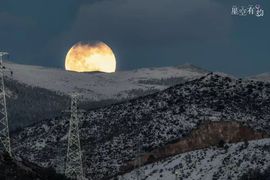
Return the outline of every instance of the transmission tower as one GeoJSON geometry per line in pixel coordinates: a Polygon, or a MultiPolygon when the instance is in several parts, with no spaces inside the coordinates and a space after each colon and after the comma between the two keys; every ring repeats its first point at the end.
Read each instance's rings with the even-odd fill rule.
{"type": "Polygon", "coordinates": [[[10,137],[9,134],[9,130],[7,112],[5,91],[4,80],[4,71],[5,67],[3,65],[3,56],[9,54],[6,52],[0,52],[0,74],[1,78],[0,91],[0,140],[2,145],[3,151],[7,152],[11,157],[10,137]]]}
{"type": "Polygon", "coordinates": [[[84,179],[82,161],[82,155],[80,143],[79,128],[79,119],[78,102],[78,95],[76,94],[72,94],[71,97],[71,106],[70,111],[71,115],[69,124],[68,141],[67,157],[66,161],[65,174],[68,177],[72,179],[80,180],[84,179]]]}

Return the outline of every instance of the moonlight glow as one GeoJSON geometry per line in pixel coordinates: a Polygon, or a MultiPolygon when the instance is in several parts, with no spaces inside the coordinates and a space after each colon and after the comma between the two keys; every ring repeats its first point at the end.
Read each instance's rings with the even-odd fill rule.
{"type": "Polygon", "coordinates": [[[93,72],[95,71],[104,72],[108,73],[115,72],[116,68],[116,60],[113,52],[111,48],[104,43],[102,42],[98,42],[96,43],[88,44],[78,43],[73,46],[69,51],[66,56],[65,65],[65,69],[70,71],[83,72],[93,72]]]}

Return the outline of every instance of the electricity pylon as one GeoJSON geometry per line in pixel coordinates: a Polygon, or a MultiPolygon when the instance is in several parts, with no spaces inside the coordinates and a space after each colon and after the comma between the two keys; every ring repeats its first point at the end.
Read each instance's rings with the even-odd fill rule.
{"type": "Polygon", "coordinates": [[[82,155],[80,143],[79,128],[79,121],[78,100],[78,95],[76,94],[72,94],[71,97],[71,106],[70,111],[71,115],[69,123],[68,142],[67,157],[66,161],[65,174],[68,177],[72,179],[80,180],[84,179],[83,169],[82,162],[82,155]]]}
{"type": "Polygon", "coordinates": [[[7,112],[5,91],[4,80],[4,71],[5,67],[3,65],[3,56],[9,54],[6,52],[0,52],[0,70],[1,68],[0,77],[1,81],[0,88],[0,141],[2,145],[4,151],[8,153],[11,157],[10,137],[9,134],[9,130],[7,112]]]}

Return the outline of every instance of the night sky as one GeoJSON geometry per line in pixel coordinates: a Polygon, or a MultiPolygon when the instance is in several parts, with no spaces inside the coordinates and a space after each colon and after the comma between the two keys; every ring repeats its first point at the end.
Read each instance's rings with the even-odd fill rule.
{"type": "Polygon", "coordinates": [[[220,71],[240,76],[251,75],[270,71],[270,0],[264,0],[160,0],[0,0],[0,49],[11,52],[10,59],[15,62],[29,64],[63,68],[65,56],[69,48],[79,41],[94,41],[99,40],[108,44],[113,50],[117,58],[117,70],[135,69],[142,67],[172,66],[186,63],[190,63],[212,71],[220,71]],[[266,13],[263,17],[247,16],[243,17],[231,15],[232,5],[242,5],[246,6],[260,4],[266,13]]]}

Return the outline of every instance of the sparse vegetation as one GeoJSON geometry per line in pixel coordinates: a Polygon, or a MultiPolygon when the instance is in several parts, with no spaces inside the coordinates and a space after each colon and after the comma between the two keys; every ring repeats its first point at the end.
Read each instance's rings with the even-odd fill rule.
{"type": "MultiPolygon", "coordinates": [[[[270,99],[270,95],[264,92],[270,91],[270,86],[264,86],[263,90],[260,90],[257,82],[242,81],[213,74],[210,74],[202,78],[180,84],[157,93],[98,109],[87,112],[85,120],[81,122],[81,142],[84,153],[85,161],[85,167],[89,177],[95,177],[95,179],[101,179],[115,174],[116,170],[114,162],[120,163],[125,163],[135,158],[136,154],[136,148],[141,141],[143,149],[154,149],[162,147],[171,140],[183,138],[200,124],[206,121],[232,121],[241,122],[243,126],[247,126],[253,129],[263,132],[269,132],[270,126],[269,122],[270,99]],[[252,91],[245,91],[248,84],[252,84],[252,91]],[[139,134],[143,135],[142,140],[138,140],[139,134]]],[[[22,131],[18,132],[14,141],[18,141],[16,149],[17,153],[23,156],[33,158],[34,162],[45,164],[49,162],[60,169],[62,165],[58,164],[65,158],[63,151],[65,151],[66,133],[68,122],[66,118],[61,118],[56,122],[52,118],[46,121],[22,131]],[[32,142],[30,147],[28,142],[32,142]]],[[[228,152],[224,158],[224,164],[229,165],[234,155],[228,152]]],[[[196,166],[192,158],[185,161],[191,164],[190,167],[196,166]]],[[[219,148],[211,150],[214,152],[218,151],[224,154],[226,150],[219,148]]],[[[211,163],[213,159],[210,158],[205,161],[211,163]]],[[[225,148],[224,142],[219,144],[225,148]]],[[[249,144],[243,151],[251,147],[249,144]]],[[[258,163],[254,157],[254,163],[258,163]]]]}
{"type": "Polygon", "coordinates": [[[269,180],[270,178],[270,167],[269,167],[264,171],[263,171],[259,169],[251,169],[240,178],[240,180],[269,180]]]}
{"type": "Polygon", "coordinates": [[[7,96],[7,100],[8,116],[10,124],[10,128],[14,130],[14,129],[21,128],[40,121],[46,119],[50,119],[60,115],[62,111],[66,109],[69,105],[69,101],[68,97],[42,88],[28,86],[20,83],[14,80],[6,78],[5,84],[8,91],[9,96],[7,96]]]}

